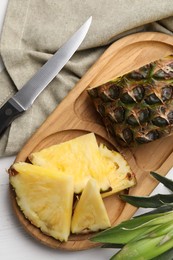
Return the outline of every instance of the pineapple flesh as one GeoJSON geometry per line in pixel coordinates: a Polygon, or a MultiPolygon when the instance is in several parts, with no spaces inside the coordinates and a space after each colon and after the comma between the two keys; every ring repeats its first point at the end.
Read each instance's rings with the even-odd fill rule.
{"type": "Polygon", "coordinates": [[[106,127],[109,133],[114,136],[119,143],[124,146],[130,146],[136,144],[141,144],[150,142],[170,134],[172,130],[173,122],[173,54],[166,57],[143,66],[136,70],[130,72],[124,75],[114,79],[106,83],[94,88],[88,89],[88,93],[93,101],[97,111],[101,116],[106,127]]]}
{"type": "Polygon", "coordinates": [[[17,203],[21,210],[25,216],[32,224],[41,229],[42,232],[52,237],[61,241],[67,241],[70,233],[71,218],[73,201],[74,190],[73,177],[68,175],[63,175],[60,171],[56,170],[48,169],[38,166],[23,162],[20,163],[15,163],[12,167],[11,171],[15,172],[15,174],[10,176],[10,182],[15,190],[17,203]]]}
{"type": "MultiPolygon", "coordinates": [[[[98,146],[96,138],[93,132],[85,135],[78,137],[66,142],[46,148],[38,152],[33,153],[29,156],[29,160],[35,165],[39,165],[45,167],[53,168],[61,170],[65,174],[72,175],[74,178],[74,190],[76,194],[81,193],[86,185],[86,184],[90,178],[94,178],[99,186],[101,193],[112,189],[112,193],[115,193],[119,191],[118,185],[118,181],[124,181],[125,187],[126,188],[133,186],[135,183],[135,179],[133,174],[128,164],[124,165],[125,161],[122,156],[118,153],[109,150],[103,145],[98,146]],[[131,178],[127,178],[130,174],[131,178]],[[123,163],[123,167],[122,168],[121,163],[123,163]]],[[[120,183],[120,189],[122,189],[122,185],[120,183]]],[[[107,193],[108,196],[111,193],[107,193]]]]}
{"type": "Polygon", "coordinates": [[[48,148],[44,149],[39,152],[33,153],[29,156],[29,160],[34,164],[49,167],[51,167],[62,170],[66,174],[71,174],[74,178],[75,188],[75,193],[80,193],[84,188],[86,184],[91,177],[91,176],[95,178],[99,183],[101,190],[107,190],[110,186],[107,176],[112,172],[113,165],[101,156],[99,152],[98,145],[94,133],[90,133],[85,135],[84,135],[62,143],[57,145],[54,145],[48,148]]]}
{"type": "Polygon", "coordinates": [[[17,162],[12,165],[9,171],[10,175],[10,182],[15,191],[17,203],[26,218],[34,225],[39,228],[44,233],[60,241],[67,241],[71,231],[76,234],[91,231],[97,231],[110,227],[110,222],[104,205],[103,198],[111,195],[135,185],[136,181],[135,177],[126,161],[120,153],[110,150],[103,144],[98,144],[94,133],[90,133],[60,144],[51,146],[40,151],[32,153],[29,157],[31,163],[25,162],[17,162]]]}
{"type": "Polygon", "coordinates": [[[72,218],[71,229],[72,233],[84,233],[90,231],[96,231],[108,228],[111,226],[109,218],[103,201],[100,192],[99,187],[96,181],[97,180],[95,180],[91,178],[86,185],[76,206],[72,218]]]}
{"type": "Polygon", "coordinates": [[[109,150],[107,147],[102,144],[101,144],[99,148],[103,156],[110,159],[114,164],[116,168],[115,174],[110,175],[109,177],[109,181],[111,185],[111,189],[108,191],[102,193],[102,198],[107,197],[111,195],[119,192],[134,186],[136,184],[136,180],[135,176],[127,162],[122,155],[118,152],[109,150]]]}

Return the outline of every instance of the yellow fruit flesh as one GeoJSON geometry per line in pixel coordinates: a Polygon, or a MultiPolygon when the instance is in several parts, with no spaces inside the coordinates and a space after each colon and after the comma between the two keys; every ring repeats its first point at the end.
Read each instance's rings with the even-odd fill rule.
{"type": "Polygon", "coordinates": [[[104,191],[109,189],[110,185],[109,180],[109,176],[113,173],[115,168],[113,163],[108,159],[101,155],[94,133],[90,133],[76,138],[58,145],[52,146],[39,152],[33,153],[29,156],[31,162],[36,165],[40,165],[46,167],[54,167],[59,169],[66,173],[70,174],[74,177],[75,189],[75,193],[80,193],[84,188],[86,184],[91,177],[97,180],[100,190],[104,191]]]}
{"type": "Polygon", "coordinates": [[[105,206],[100,193],[99,187],[95,179],[90,179],[87,184],[83,191],[74,211],[74,213],[72,217],[72,221],[71,228],[72,233],[81,233],[87,231],[96,231],[100,230],[105,229],[111,226],[106,210],[105,206]]]}
{"type": "Polygon", "coordinates": [[[23,213],[24,213],[25,217],[29,219],[32,224],[41,229],[42,232],[47,234],[61,241],[67,241],[70,231],[72,209],[74,189],[73,180],[72,176],[62,175],[61,172],[50,170],[39,166],[35,166],[30,164],[24,163],[17,163],[13,165],[13,169],[18,173],[15,175],[10,177],[10,182],[14,188],[16,193],[17,198],[17,202],[23,213]]]}
{"type": "Polygon", "coordinates": [[[70,231],[70,225],[72,233],[80,233],[87,230],[92,231],[96,231],[110,227],[110,222],[106,212],[102,198],[106,197],[135,185],[136,181],[134,176],[129,166],[123,156],[117,152],[111,151],[104,145],[98,145],[94,134],[91,133],[60,144],[52,146],[30,155],[29,158],[33,164],[23,163],[15,163],[12,168],[19,173],[10,177],[10,181],[16,192],[17,198],[17,202],[24,214],[35,226],[40,228],[44,233],[61,241],[67,241],[70,231]],[[71,219],[74,193],[82,193],[74,212],[73,218],[71,219]],[[100,190],[105,192],[100,194],[100,190]]]}
{"type": "Polygon", "coordinates": [[[130,167],[127,162],[120,153],[119,153],[115,151],[110,151],[107,147],[102,144],[101,144],[99,148],[102,155],[113,162],[115,167],[114,174],[110,174],[109,177],[109,181],[112,189],[110,191],[104,192],[102,194],[102,198],[107,197],[111,195],[119,192],[123,190],[131,187],[135,185],[136,183],[136,179],[130,167]]]}

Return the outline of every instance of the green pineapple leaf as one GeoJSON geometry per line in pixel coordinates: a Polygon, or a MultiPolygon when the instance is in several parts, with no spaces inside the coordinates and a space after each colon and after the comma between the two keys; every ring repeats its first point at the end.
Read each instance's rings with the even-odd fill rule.
{"type": "Polygon", "coordinates": [[[122,200],[127,202],[132,205],[137,207],[150,208],[156,208],[166,204],[173,203],[173,194],[158,194],[150,197],[146,196],[136,196],[124,195],[120,195],[120,197],[122,200]]]}
{"type": "Polygon", "coordinates": [[[139,237],[144,236],[155,229],[156,228],[161,224],[159,223],[167,223],[171,217],[171,221],[173,217],[173,212],[164,212],[166,213],[151,214],[149,215],[139,216],[123,222],[117,226],[111,228],[99,233],[91,238],[91,241],[105,243],[114,243],[118,245],[125,244],[132,240],[133,240],[139,237]]]}
{"type": "Polygon", "coordinates": [[[153,258],[152,260],[166,260],[164,259],[168,260],[172,260],[173,258],[173,246],[171,249],[158,256],[153,258]]]}
{"type": "MultiPolygon", "coordinates": [[[[156,194],[158,195],[150,196],[151,197],[145,196],[136,196],[124,195],[120,195],[120,198],[124,201],[125,201],[132,205],[137,207],[150,208],[157,208],[163,205],[173,203],[173,194],[156,194]]],[[[150,172],[150,173],[153,177],[159,181],[166,187],[173,191],[173,181],[154,172],[150,172]]]]}
{"type": "Polygon", "coordinates": [[[123,259],[134,260],[145,259],[147,260],[152,259],[171,249],[173,244],[173,231],[172,234],[169,234],[169,237],[165,243],[162,243],[162,241],[165,237],[164,235],[149,239],[147,238],[141,240],[135,241],[130,242],[123,247],[118,253],[111,258],[111,260],[125,260],[123,259]]]}
{"type": "MultiPolygon", "coordinates": [[[[173,203],[168,203],[170,204],[166,204],[159,207],[151,211],[145,213],[139,216],[153,215],[152,214],[162,213],[166,212],[173,211],[173,203]]],[[[138,217],[137,215],[136,217],[138,217]]]]}
{"type": "Polygon", "coordinates": [[[166,187],[172,191],[173,191],[173,181],[171,179],[164,177],[159,174],[158,174],[155,172],[150,172],[151,175],[160,182],[166,187]]]}

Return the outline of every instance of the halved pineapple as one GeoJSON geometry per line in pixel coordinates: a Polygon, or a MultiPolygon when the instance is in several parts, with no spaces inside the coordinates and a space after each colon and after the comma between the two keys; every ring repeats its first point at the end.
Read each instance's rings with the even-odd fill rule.
{"type": "Polygon", "coordinates": [[[100,230],[105,229],[111,226],[109,218],[103,201],[101,196],[99,187],[96,181],[97,180],[95,180],[91,178],[88,182],[83,191],[74,211],[74,213],[72,217],[71,229],[72,233],[80,233],[88,231],[96,231],[100,230]]]}
{"type": "MultiPolygon", "coordinates": [[[[112,189],[112,193],[116,192],[134,185],[136,181],[128,165],[121,155],[118,156],[119,153],[113,152],[109,150],[104,146],[99,147],[95,136],[93,133],[91,133],[84,135],[63,143],[49,147],[38,152],[33,153],[28,157],[33,164],[48,167],[54,168],[62,170],[64,174],[71,174],[74,178],[74,189],[75,193],[79,193],[83,190],[87,183],[90,178],[94,178],[97,182],[101,191],[106,191],[112,189]],[[118,186],[118,181],[121,181],[119,188],[118,186]],[[132,177],[130,178],[126,176],[132,177]]],[[[109,194],[111,193],[105,193],[104,196],[109,194]]]]}
{"type": "Polygon", "coordinates": [[[11,171],[15,172],[16,174],[10,176],[10,182],[15,190],[17,203],[27,219],[44,233],[57,239],[61,241],[67,241],[70,231],[71,220],[73,199],[74,189],[73,176],[65,175],[61,172],[57,170],[45,168],[27,163],[22,162],[20,163],[15,163],[12,167],[11,171]]]}
{"type": "Polygon", "coordinates": [[[168,135],[172,134],[173,124],[173,54],[147,64],[118,77],[116,77],[94,88],[89,88],[88,93],[92,100],[97,111],[100,115],[107,130],[116,140],[121,146],[134,146],[141,144],[148,143],[168,135]]]}

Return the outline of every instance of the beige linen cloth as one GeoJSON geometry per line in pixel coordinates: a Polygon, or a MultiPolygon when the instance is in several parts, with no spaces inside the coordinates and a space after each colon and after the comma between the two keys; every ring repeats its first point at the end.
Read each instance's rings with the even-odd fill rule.
{"type": "Polygon", "coordinates": [[[9,0],[7,11],[3,27],[0,44],[0,49],[1,55],[5,68],[0,74],[0,106],[16,92],[53,54],[85,21],[89,16],[93,15],[93,21],[89,31],[85,39],[78,50],[59,74],[41,94],[29,110],[13,122],[11,126],[0,139],[0,156],[7,156],[16,154],[33,133],[57,106],[61,101],[75,85],[75,84],[85,73],[111,43],[126,35],[142,31],[157,31],[172,35],[173,29],[173,0],[87,0],[9,0]]]}

